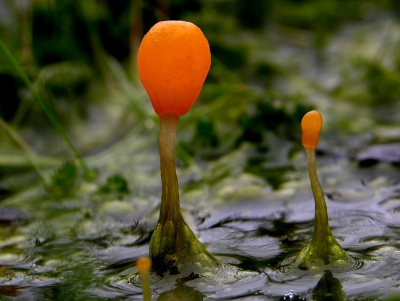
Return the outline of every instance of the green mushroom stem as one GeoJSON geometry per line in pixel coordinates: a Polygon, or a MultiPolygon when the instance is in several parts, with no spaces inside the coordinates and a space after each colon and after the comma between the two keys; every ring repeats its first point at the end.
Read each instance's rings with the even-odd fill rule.
{"type": "Polygon", "coordinates": [[[303,117],[302,124],[303,135],[302,138],[302,143],[305,149],[307,158],[310,183],[315,203],[315,218],[314,233],[311,242],[304,248],[300,252],[291,265],[296,266],[301,269],[308,269],[313,266],[332,264],[336,266],[345,266],[354,262],[354,261],[340,245],[333,235],[330,228],[326,202],[323,191],[318,178],[316,168],[315,149],[318,144],[318,138],[320,130],[322,126],[322,117],[318,111],[310,111],[303,117]]]}
{"type": "Polygon", "coordinates": [[[179,189],[178,180],[176,172],[174,148],[178,119],[178,115],[173,112],[160,116],[159,150],[162,187],[162,191],[160,215],[157,226],[151,238],[149,250],[150,256],[154,264],[153,267],[162,273],[168,271],[172,274],[178,274],[182,268],[195,264],[202,266],[215,266],[219,261],[210,253],[206,249],[200,242],[184,220],[180,208],[179,189]]]}
{"type": "Polygon", "coordinates": [[[311,187],[315,202],[315,213],[314,224],[315,228],[313,236],[314,254],[315,257],[323,259],[325,261],[329,261],[326,254],[329,254],[329,244],[326,242],[331,238],[335,240],[333,236],[330,228],[328,219],[327,206],[325,200],[324,194],[317,175],[316,169],[315,150],[310,148],[305,148],[308,165],[308,169],[311,187]]]}
{"type": "Polygon", "coordinates": [[[178,116],[173,114],[168,114],[160,118],[159,149],[162,186],[162,193],[160,215],[160,223],[165,224],[169,221],[174,221],[182,223],[183,219],[180,211],[179,198],[179,187],[175,163],[175,153],[174,149],[178,120],[178,116]]]}

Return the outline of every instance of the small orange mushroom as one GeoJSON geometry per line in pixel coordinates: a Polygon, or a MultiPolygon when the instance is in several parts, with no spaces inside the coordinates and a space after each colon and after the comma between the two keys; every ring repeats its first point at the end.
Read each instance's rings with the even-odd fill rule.
{"type": "Polygon", "coordinates": [[[137,260],[136,265],[137,269],[141,272],[149,271],[151,267],[152,263],[150,258],[146,257],[142,257],[137,260]]]}
{"type": "Polygon", "coordinates": [[[150,287],[149,284],[149,273],[152,263],[150,258],[146,257],[142,257],[137,260],[136,265],[136,266],[139,271],[141,279],[142,284],[143,296],[144,301],[151,301],[150,287]]]}
{"type": "Polygon", "coordinates": [[[156,24],[150,29],[143,39],[138,52],[138,72],[142,83],[148,93],[155,111],[160,117],[169,112],[175,112],[179,116],[186,114],[198,97],[211,65],[211,56],[208,42],[201,30],[193,23],[182,21],[164,21],[156,24]]]}
{"type": "Polygon", "coordinates": [[[343,265],[350,264],[354,261],[341,246],[334,237],[330,229],[327,207],[323,191],[318,178],[316,168],[315,148],[317,147],[318,143],[319,134],[322,127],[323,121],[321,114],[317,111],[313,110],[305,114],[301,122],[302,132],[302,143],[305,148],[310,182],[315,204],[314,233],[311,242],[305,247],[301,251],[295,259],[292,265],[299,267],[301,269],[307,269],[314,265],[318,265],[318,261],[322,261],[323,264],[343,265]]]}
{"type": "Polygon", "coordinates": [[[302,143],[305,148],[316,148],[318,144],[318,139],[320,131],[322,127],[323,121],[321,114],[318,111],[314,110],[305,114],[301,122],[302,132],[302,143]]]}

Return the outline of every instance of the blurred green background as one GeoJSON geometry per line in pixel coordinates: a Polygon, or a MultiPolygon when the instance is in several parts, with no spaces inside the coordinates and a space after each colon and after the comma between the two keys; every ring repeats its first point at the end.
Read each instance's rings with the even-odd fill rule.
{"type": "MultiPolygon", "coordinates": [[[[181,118],[181,132],[178,137],[177,154],[183,165],[190,165],[192,158],[206,161],[218,158],[237,148],[244,142],[253,144],[257,153],[253,157],[254,168],[249,167],[255,173],[265,173],[264,169],[257,171],[260,155],[267,153],[278,142],[286,141],[291,144],[288,156],[301,148],[299,142],[300,132],[299,123],[304,113],[312,109],[320,109],[326,122],[324,135],[328,137],[344,135],[372,135],[366,140],[360,139],[359,147],[375,142],[397,142],[400,138],[396,131],[399,121],[400,70],[399,33],[400,1],[324,0],[313,1],[301,0],[150,0],[146,1],[44,0],[0,0],[0,36],[5,46],[12,54],[28,77],[46,107],[56,118],[80,153],[84,156],[98,153],[122,138],[139,123],[152,130],[158,121],[136,73],[136,53],[142,37],[158,20],[181,19],[193,22],[201,28],[209,41],[212,54],[212,66],[200,98],[187,117],[181,118]]],[[[73,151],[61,142],[54,127],[8,58],[2,53],[0,57],[0,93],[1,140],[0,151],[7,156],[3,157],[0,164],[14,167],[27,161],[13,155],[38,154],[47,158],[73,159],[73,151]]],[[[273,183],[279,174],[272,173],[269,179],[273,183]]],[[[334,142],[340,145],[341,139],[334,142]]]]}

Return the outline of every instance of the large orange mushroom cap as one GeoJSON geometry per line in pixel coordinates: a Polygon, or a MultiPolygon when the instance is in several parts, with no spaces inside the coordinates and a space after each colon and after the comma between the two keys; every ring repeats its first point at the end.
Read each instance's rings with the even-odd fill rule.
{"type": "Polygon", "coordinates": [[[138,72],[142,83],[148,93],[155,111],[160,116],[173,112],[180,116],[186,114],[199,95],[211,64],[211,56],[208,42],[201,30],[193,23],[182,21],[163,21],[154,25],[144,37],[139,48],[138,55],[138,72]]]}
{"type": "Polygon", "coordinates": [[[314,110],[305,114],[301,121],[302,133],[302,143],[305,148],[316,148],[318,144],[318,140],[320,131],[322,127],[323,121],[321,114],[318,111],[314,110]]]}

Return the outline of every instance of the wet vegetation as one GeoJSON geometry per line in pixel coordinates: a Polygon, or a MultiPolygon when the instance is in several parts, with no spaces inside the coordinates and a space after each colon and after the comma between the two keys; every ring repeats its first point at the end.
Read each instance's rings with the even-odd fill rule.
{"type": "Polygon", "coordinates": [[[157,141],[159,122],[137,72],[137,51],[144,35],[158,21],[173,19],[189,21],[197,25],[207,38],[211,52],[211,66],[202,90],[192,109],[179,120],[175,150],[182,220],[196,241],[221,262],[217,269],[202,269],[203,275],[187,273],[184,278],[173,271],[162,276],[150,271],[150,293],[154,300],[252,299],[257,300],[397,300],[399,283],[400,141],[400,7],[398,1],[360,1],[257,0],[250,6],[246,0],[53,1],[0,1],[0,298],[6,300],[132,300],[143,298],[140,274],[135,264],[138,258],[149,256],[150,241],[157,228],[162,195],[157,141]],[[301,143],[301,118],[314,108],[324,116],[324,126],[315,155],[329,213],[329,225],[337,245],[355,260],[350,267],[312,267],[304,271],[290,265],[313,238],[315,220],[312,194],[307,173],[307,163],[301,143]]]}

